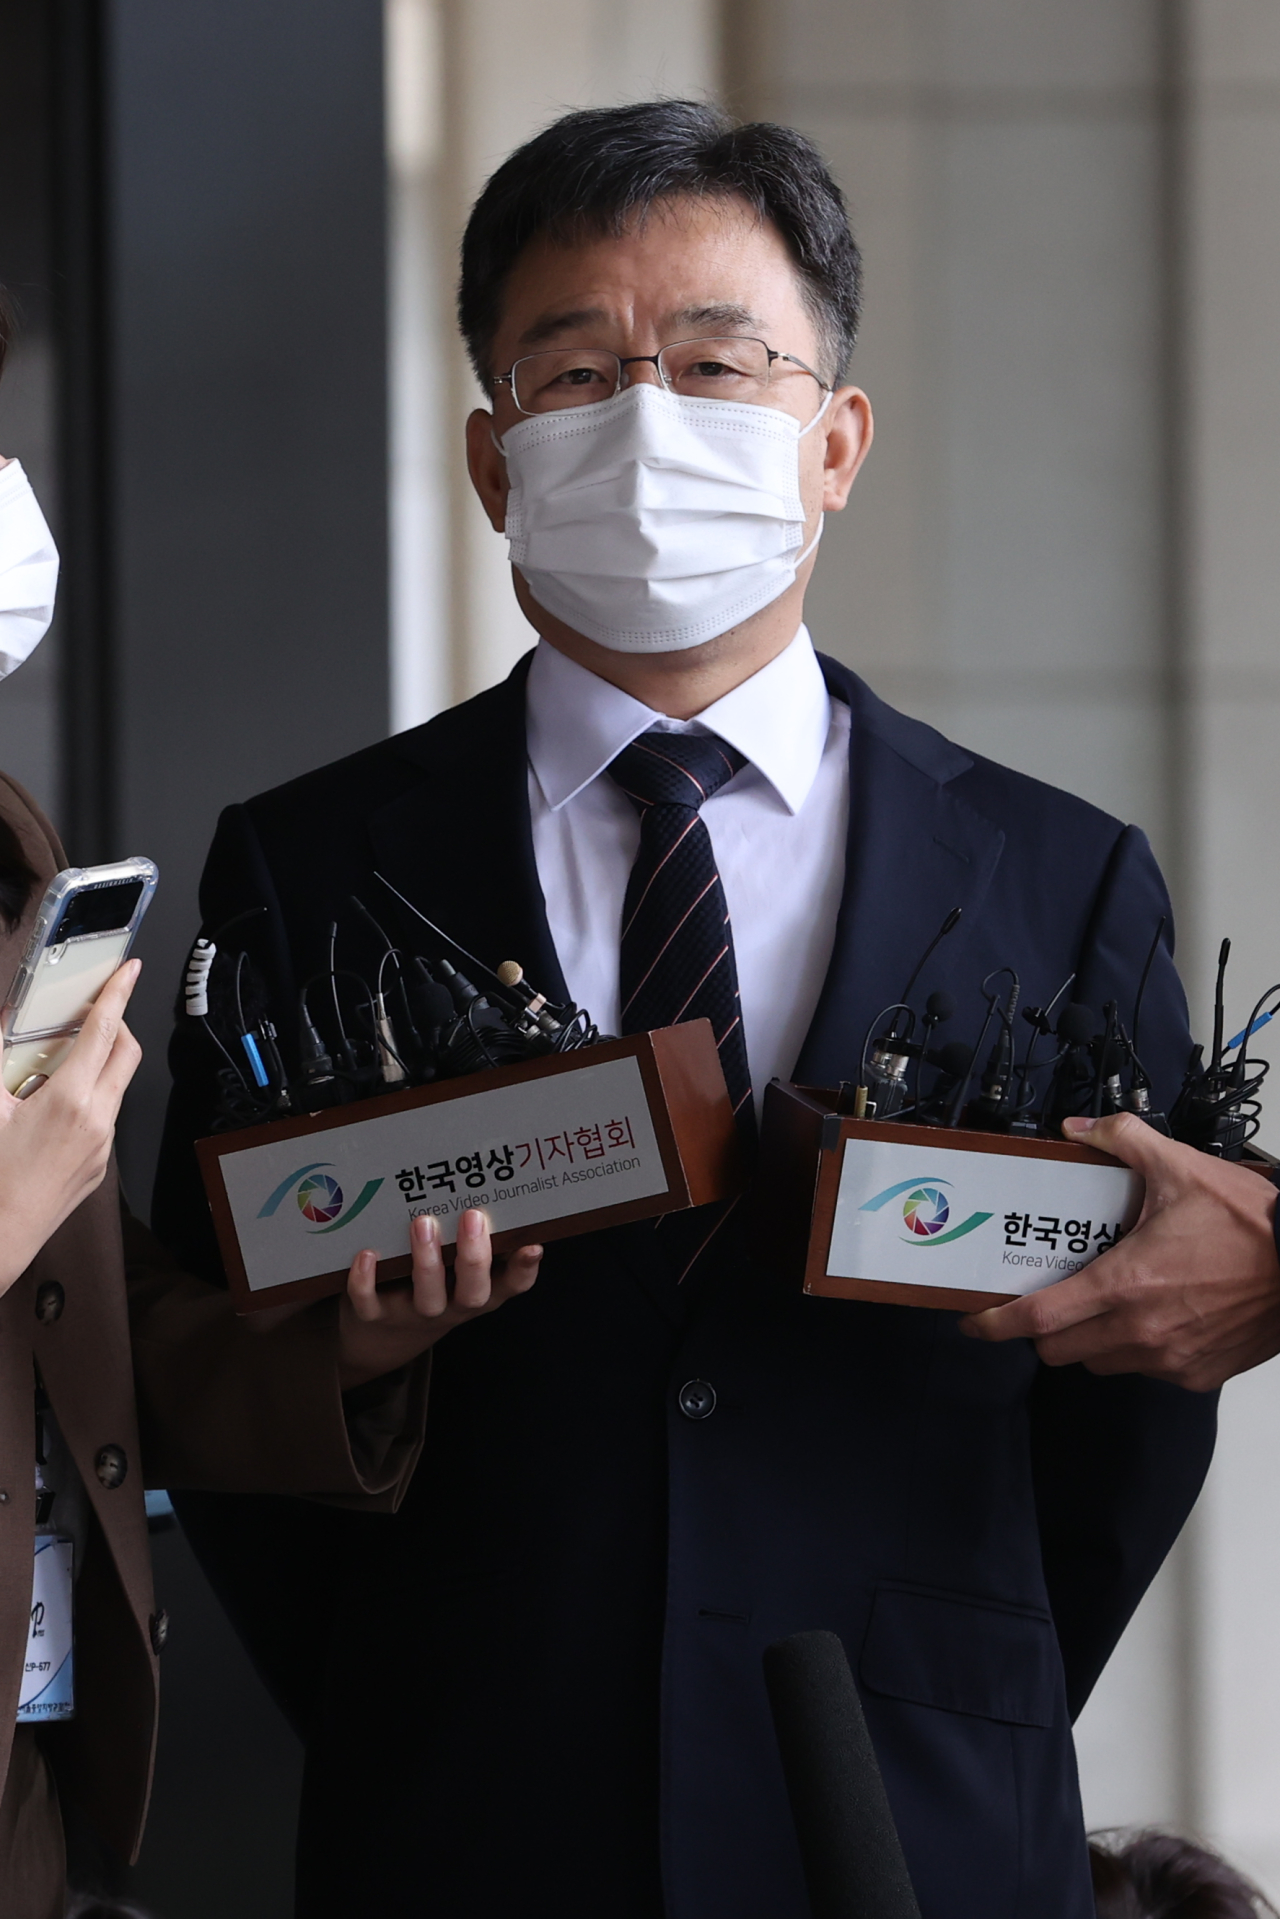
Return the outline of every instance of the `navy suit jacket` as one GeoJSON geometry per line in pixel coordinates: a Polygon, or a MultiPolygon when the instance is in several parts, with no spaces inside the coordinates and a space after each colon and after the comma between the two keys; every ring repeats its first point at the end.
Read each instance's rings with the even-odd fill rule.
{"type": "MultiPolygon", "coordinates": [[[[624,1227],[551,1245],[535,1290],[437,1347],[425,1449],[407,1498],[393,1517],[295,1503],[186,1494],[183,1521],[263,1673],[308,1740],[298,1910],[349,1919],[395,1912],[520,1919],[804,1919],[808,1907],[760,1669],[765,1645],[800,1628],[836,1629],[852,1662],[925,1919],[1089,1919],[1093,1908],[1069,1726],[1191,1508],[1212,1454],[1215,1400],[1151,1381],[1042,1368],[1028,1343],[995,1347],[962,1338],[952,1313],[802,1298],[738,1232],[692,1299],[674,1291],[646,1227],[624,1227]],[[692,1377],[714,1384],[716,1411],[696,1423],[679,1412],[678,1388],[692,1377]]],[[[848,869],[830,971],[795,1076],[816,1084],[854,1077],[868,1021],[896,996],[947,908],[965,910],[919,987],[956,995],[955,1035],[978,1027],[982,976],[1011,963],[1028,1002],[1047,1003],[1073,969],[1077,999],[1127,1008],[1167,895],[1143,835],[1079,800],[977,757],[885,705],[851,673],[825,660],[828,687],[853,708],[848,869]]],[[[429,723],[225,813],[201,891],[207,929],[263,904],[270,912],[243,923],[284,1028],[301,981],[324,965],[330,919],[343,920],[351,965],[373,962],[346,903],[353,890],[396,924],[375,868],[485,960],[516,957],[544,991],[564,995],[531,852],[522,666],[508,681],[429,723]]],[[[213,1049],[180,1021],[155,1223],[188,1261],[216,1264],[195,1182],[190,1139],[209,1128],[213,1049]]],[[[1143,1006],[1143,1053],[1162,1103],[1175,1093],[1190,1045],[1182,989],[1162,946],[1143,1006]]]]}

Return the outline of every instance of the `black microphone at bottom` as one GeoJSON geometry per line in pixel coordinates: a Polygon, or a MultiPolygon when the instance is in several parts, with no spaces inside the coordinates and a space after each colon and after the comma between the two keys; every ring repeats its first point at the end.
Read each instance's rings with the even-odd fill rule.
{"type": "Polygon", "coordinates": [[[861,1705],[841,1640],[829,1630],[794,1634],[767,1648],[763,1655],[764,1672],[814,1919],[921,1919],[861,1705]]]}

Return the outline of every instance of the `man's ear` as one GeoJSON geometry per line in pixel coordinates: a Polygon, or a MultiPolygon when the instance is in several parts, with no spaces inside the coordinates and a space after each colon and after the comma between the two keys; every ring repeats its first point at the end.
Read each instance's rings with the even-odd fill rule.
{"type": "Polygon", "coordinates": [[[874,425],[870,404],[864,392],[855,386],[838,389],[832,398],[824,452],[824,487],[822,507],[823,512],[834,512],[843,509],[853,482],[872,444],[874,425]]]}
{"type": "Polygon", "coordinates": [[[488,411],[478,409],[471,413],[466,422],[466,444],[468,469],[473,486],[494,530],[501,532],[504,528],[508,482],[506,462],[493,439],[494,419],[488,411]]]}

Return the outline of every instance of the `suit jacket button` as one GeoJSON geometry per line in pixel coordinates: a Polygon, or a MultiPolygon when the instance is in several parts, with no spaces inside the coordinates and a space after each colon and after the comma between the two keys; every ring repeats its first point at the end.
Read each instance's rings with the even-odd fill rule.
{"type": "Polygon", "coordinates": [[[678,1404],[682,1413],[691,1420],[700,1420],[709,1416],[714,1410],[717,1402],[716,1393],[710,1384],[701,1380],[690,1380],[682,1386],[678,1395],[678,1404]]]}
{"type": "Polygon", "coordinates": [[[57,1321],[61,1316],[65,1303],[65,1291],[62,1285],[54,1280],[47,1280],[41,1283],[37,1291],[35,1303],[35,1313],[38,1321],[43,1324],[49,1324],[57,1321]]]}
{"type": "Polygon", "coordinates": [[[149,1631],[153,1651],[157,1656],[161,1653],[167,1641],[169,1630],[169,1616],[166,1609],[162,1608],[150,1616],[149,1631]]]}
{"type": "Polygon", "coordinates": [[[96,1455],[95,1468],[98,1479],[105,1488],[114,1489],[124,1481],[128,1470],[127,1456],[123,1448],[113,1443],[102,1447],[96,1455]]]}

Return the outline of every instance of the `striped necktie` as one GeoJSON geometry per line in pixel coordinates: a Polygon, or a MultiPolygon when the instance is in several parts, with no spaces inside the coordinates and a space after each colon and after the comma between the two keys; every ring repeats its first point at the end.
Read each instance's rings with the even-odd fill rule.
{"type": "Polygon", "coordinates": [[[730,920],[711,842],[700,808],[746,764],[744,756],[714,735],[649,730],[621,752],[608,770],[641,814],[641,840],[625,895],[620,954],[621,1030],[625,1035],[704,1017],[710,1019],[734,1111],[746,1145],[755,1144],[756,1127],[730,920]]]}

